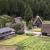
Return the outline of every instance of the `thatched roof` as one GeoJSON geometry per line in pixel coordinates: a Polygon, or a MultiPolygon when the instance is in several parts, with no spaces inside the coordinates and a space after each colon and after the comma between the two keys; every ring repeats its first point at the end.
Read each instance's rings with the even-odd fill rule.
{"type": "Polygon", "coordinates": [[[41,17],[37,16],[36,15],[35,21],[34,19],[33,25],[39,20],[40,20],[42,24],[50,24],[50,21],[44,21],[46,20],[42,21],[41,17]]]}
{"type": "Polygon", "coordinates": [[[43,24],[50,24],[50,21],[43,21],[43,24]]]}
{"type": "Polygon", "coordinates": [[[43,23],[42,19],[38,16],[37,15],[33,23],[34,25],[36,23],[38,19],[43,23]]]}
{"type": "Polygon", "coordinates": [[[0,28],[0,33],[2,33],[10,31],[16,31],[12,28],[6,27],[2,28],[0,28]]]}

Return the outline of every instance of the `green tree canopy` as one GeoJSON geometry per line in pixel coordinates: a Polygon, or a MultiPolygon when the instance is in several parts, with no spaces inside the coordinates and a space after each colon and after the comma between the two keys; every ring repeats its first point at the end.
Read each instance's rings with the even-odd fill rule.
{"type": "Polygon", "coordinates": [[[50,0],[0,0],[0,15],[6,14],[12,16],[21,16],[22,18],[26,18],[27,21],[28,17],[31,19],[30,17],[32,16],[36,16],[38,13],[38,15],[44,17],[42,18],[47,19],[47,17],[50,21],[50,0]]]}

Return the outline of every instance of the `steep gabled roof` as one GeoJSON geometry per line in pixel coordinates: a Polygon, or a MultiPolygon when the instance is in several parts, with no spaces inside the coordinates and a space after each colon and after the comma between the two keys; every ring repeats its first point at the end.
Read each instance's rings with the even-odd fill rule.
{"type": "Polygon", "coordinates": [[[33,23],[34,25],[36,23],[38,19],[43,23],[41,18],[38,16],[37,15],[33,23]]]}

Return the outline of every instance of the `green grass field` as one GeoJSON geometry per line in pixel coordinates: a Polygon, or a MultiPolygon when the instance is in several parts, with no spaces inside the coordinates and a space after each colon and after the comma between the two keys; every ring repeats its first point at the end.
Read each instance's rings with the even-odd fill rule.
{"type": "Polygon", "coordinates": [[[27,39],[23,41],[18,44],[19,45],[21,46],[21,50],[50,50],[50,37],[34,37],[32,36],[27,39]]]}

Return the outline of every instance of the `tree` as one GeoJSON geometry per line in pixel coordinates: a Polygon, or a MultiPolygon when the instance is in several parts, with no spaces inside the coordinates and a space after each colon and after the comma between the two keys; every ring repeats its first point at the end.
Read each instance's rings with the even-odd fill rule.
{"type": "Polygon", "coordinates": [[[25,10],[24,19],[28,25],[28,23],[32,18],[32,14],[33,16],[31,8],[30,9],[29,5],[26,5],[25,10]]]}
{"type": "Polygon", "coordinates": [[[50,21],[50,16],[49,18],[50,14],[50,0],[0,0],[0,15],[6,14],[12,16],[21,16],[22,18],[26,18],[26,17],[31,15],[27,15],[32,13],[33,16],[36,16],[38,13],[38,15],[44,17],[42,18],[47,19],[47,17],[50,21]],[[27,12],[28,12],[28,13],[27,14],[27,12]]]}

